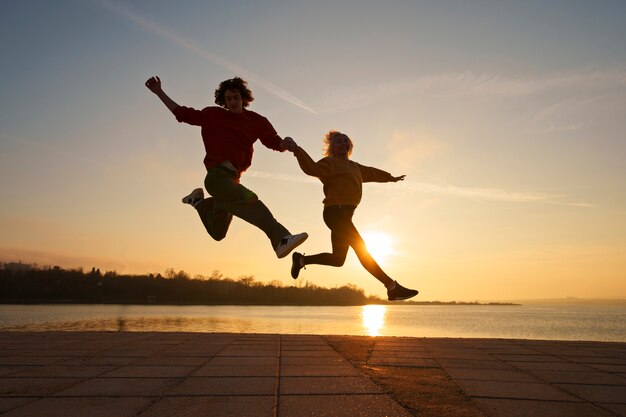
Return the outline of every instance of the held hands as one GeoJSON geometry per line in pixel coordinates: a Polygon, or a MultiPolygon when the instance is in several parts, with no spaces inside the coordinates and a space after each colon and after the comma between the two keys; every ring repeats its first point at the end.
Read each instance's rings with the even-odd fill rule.
{"type": "Polygon", "coordinates": [[[405,179],[406,175],[399,175],[401,176],[393,177],[393,182],[403,181],[405,179]]]}
{"type": "Polygon", "coordinates": [[[162,91],[161,82],[160,78],[158,76],[154,76],[149,79],[145,82],[146,87],[151,91],[156,94],[157,94],[162,91]]]}
{"type": "Polygon", "coordinates": [[[298,145],[297,144],[291,137],[285,137],[282,143],[282,147],[290,152],[294,153],[298,145]]]}

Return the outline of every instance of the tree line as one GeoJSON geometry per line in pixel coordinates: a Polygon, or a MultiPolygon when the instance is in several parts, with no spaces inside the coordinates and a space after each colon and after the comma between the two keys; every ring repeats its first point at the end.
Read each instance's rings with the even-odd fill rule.
{"type": "Polygon", "coordinates": [[[363,290],[353,285],[349,285],[333,288],[326,288],[305,282],[298,281],[297,286],[285,286],[279,281],[264,283],[255,280],[254,276],[244,276],[235,280],[224,276],[216,270],[209,276],[199,275],[192,277],[184,271],[166,270],[164,275],[158,274],[135,275],[119,274],[114,271],[101,272],[95,268],[87,272],[82,269],[65,269],[58,267],[42,267],[27,264],[7,263],[0,266],[0,303],[99,303],[122,304],[187,304],[210,305],[326,305],[331,306],[360,305],[382,301],[375,297],[367,297],[363,290]]]}

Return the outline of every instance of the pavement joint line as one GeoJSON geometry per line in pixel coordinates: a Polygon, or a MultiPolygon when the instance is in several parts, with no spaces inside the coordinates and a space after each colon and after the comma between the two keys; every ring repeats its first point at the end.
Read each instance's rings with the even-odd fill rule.
{"type": "MultiPolygon", "coordinates": [[[[533,374],[527,370],[522,369],[510,362],[507,363],[512,366],[516,369],[534,378],[536,378],[542,383],[547,384],[557,390],[564,394],[572,396],[580,400],[580,402],[590,404],[597,406],[597,404],[582,397],[573,392],[568,391],[561,387],[556,383],[552,383],[542,376],[533,374]]],[[[577,362],[562,358],[562,356],[556,355],[550,355],[556,357],[560,359],[564,359],[567,363],[586,366],[577,362]]],[[[571,384],[574,385],[589,385],[587,384],[571,384]]],[[[615,384],[604,384],[611,386],[615,384]]],[[[603,384],[593,384],[596,385],[605,385],[603,384]]],[[[594,368],[587,367],[591,370],[594,368]]],[[[533,347],[529,347],[530,349],[534,349],[533,347]]]]}
{"type": "MultiPolygon", "coordinates": [[[[189,373],[187,377],[171,378],[167,379],[180,379],[179,383],[169,389],[169,393],[170,392],[178,387],[187,380],[187,378],[208,363],[211,359],[215,357],[221,352],[229,346],[232,342],[223,345],[222,349],[217,352],[211,356],[207,356],[207,360],[200,365],[196,365],[194,369],[189,373]]],[[[165,392],[158,396],[128,396],[128,397],[151,398],[151,401],[145,406],[139,410],[138,409],[137,415],[140,415],[151,408],[158,402],[164,398],[168,397],[167,392],[165,392]]],[[[136,360],[128,364],[127,365],[131,365],[140,360],[153,355],[151,355],[144,357],[140,357],[136,360]]],[[[167,346],[160,350],[160,352],[168,349],[172,347],[168,343],[167,346]]],[[[180,341],[174,346],[179,346],[185,341],[180,341]]],[[[121,365],[120,368],[126,366],[126,365],[121,365]]],[[[120,396],[115,398],[125,398],[120,396]]],[[[107,398],[106,396],[101,398],[107,398]]]]}
{"type": "Polygon", "coordinates": [[[273,417],[279,417],[279,409],[280,405],[279,400],[280,391],[281,369],[281,343],[282,339],[281,335],[278,335],[278,342],[277,353],[278,357],[275,374],[276,376],[273,409],[273,417]]]}

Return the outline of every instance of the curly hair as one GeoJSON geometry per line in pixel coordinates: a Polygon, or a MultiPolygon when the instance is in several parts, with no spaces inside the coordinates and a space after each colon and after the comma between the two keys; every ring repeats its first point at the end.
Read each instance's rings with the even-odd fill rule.
{"type": "Polygon", "coordinates": [[[219,87],[215,91],[214,95],[215,99],[215,103],[223,107],[225,106],[225,94],[226,90],[238,91],[241,95],[243,107],[247,107],[254,99],[251,91],[247,87],[247,82],[239,77],[234,77],[234,78],[223,81],[219,84],[219,87]]]}
{"type": "Polygon", "coordinates": [[[331,145],[333,138],[340,136],[344,136],[348,139],[350,147],[347,156],[350,156],[354,147],[353,141],[345,134],[341,132],[333,130],[330,130],[325,136],[323,140],[323,146],[322,151],[324,156],[328,157],[329,156],[333,156],[331,149],[331,145]]]}

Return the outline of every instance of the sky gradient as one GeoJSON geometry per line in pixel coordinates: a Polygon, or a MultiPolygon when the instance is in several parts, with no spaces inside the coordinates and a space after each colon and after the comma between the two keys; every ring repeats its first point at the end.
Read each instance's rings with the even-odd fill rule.
{"type": "MultiPolygon", "coordinates": [[[[387,273],[406,286],[418,289],[422,300],[496,300],[565,297],[626,297],[626,27],[626,3],[619,1],[490,2],[486,1],[298,1],[220,2],[116,1],[110,0],[40,2],[27,0],[0,4],[0,55],[3,61],[0,82],[0,261],[18,261],[132,273],[161,272],[168,268],[209,276],[215,269],[232,278],[251,275],[261,281],[279,280],[290,286],[289,259],[277,260],[263,233],[237,219],[225,240],[216,243],[206,234],[195,212],[179,199],[204,182],[203,150],[199,128],[180,124],[143,83],[152,75],[160,76],[165,90],[178,104],[201,108],[213,104],[213,92],[220,81],[238,75],[248,80],[255,97],[250,109],[267,117],[281,136],[291,136],[316,159],[321,158],[321,139],[330,128],[343,131],[355,141],[353,160],[407,177],[403,183],[365,184],[363,200],[353,219],[361,232],[389,245],[372,253],[387,273]]],[[[242,179],[292,232],[308,231],[310,238],[300,249],[307,254],[330,250],[329,232],[322,220],[322,184],[301,172],[292,154],[274,152],[257,143],[253,165],[242,179]]],[[[382,297],[385,289],[360,266],[351,251],[343,268],[308,266],[299,278],[325,287],[352,283],[382,297]]]]}

